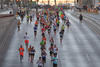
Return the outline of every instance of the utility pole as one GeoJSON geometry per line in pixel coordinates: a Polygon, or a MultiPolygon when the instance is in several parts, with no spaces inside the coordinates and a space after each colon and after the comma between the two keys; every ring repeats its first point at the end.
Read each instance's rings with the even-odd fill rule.
{"type": "Polygon", "coordinates": [[[93,5],[95,8],[95,0],[93,0],[93,5]]]}
{"type": "Polygon", "coordinates": [[[55,4],[56,7],[56,0],[54,0],[55,4]]]}
{"type": "Polygon", "coordinates": [[[66,0],[66,4],[67,4],[67,0],[66,0]]]}
{"type": "Polygon", "coordinates": [[[1,0],[1,9],[3,9],[3,0],[1,0]]]}
{"type": "Polygon", "coordinates": [[[16,0],[13,0],[13,14],[15,15],[18,9],[16,4],[16,0]]]}
{"type": "Polygon", "coordinates": [[[36,15],[38,11],[38,4],[39,0],[36,0],[37,4],[36,9],[36,15]]]}
{"type": "Polygon", "coordinates": [[[48,6],[50,2],[49,0],[48,0],[48,6]]]}

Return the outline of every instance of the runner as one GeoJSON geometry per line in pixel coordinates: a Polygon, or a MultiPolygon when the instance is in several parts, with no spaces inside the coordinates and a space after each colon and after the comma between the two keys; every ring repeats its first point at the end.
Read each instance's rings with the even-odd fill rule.
{"type": "Polygon", "coordinates": [[[51,29],[51,26],[49,24],[48,28],[48,32],[50,38],[51,29]]]}
{"type": "Polygon", "coordinates": [[[55,36],[56,34],[56,26],[55,22],[53,26],[54,32],[55,36]]]}
{"type": "Polygon", "coordinates": [[[64,24],[66,21],[66,15],[64,13],[64,24]]]}
{"type": "Polygon", "coordinates": [[[71,25],[68,19],[66,23],[68,30],[70,26],[71,25]]]}
{"type": "Polygon", "coordinates": [[[60,43],[62,43],[63,35],[63,31],[60,31],[59,35],[60,33],[60,43]]]}
{"type": "Polygon", "coordinates": [[[37,15],[37,21],[39,21],[39,15],[37,15]]]}
{"type": "Polygon", "coordinates": [[[30,52],[31,54],[31,63],[33,63],[34,57],[36,51],[35,50],[33,45],[30,52]]]}
{"type": "Polygon", "coordinates": [[[54,40],[52,36],[50,40],[51,44],[54,44],[54,40]]]}
{"type": "Polygon", "coordinates": [[[32,16],[30,14],[30,24],[32,21],[32,16]]]}
{"type": "Polygon", "coordinates": [[[20,12],[20,17],[22,22],[23,20],[24,16],[22,12],[20,12]]]}
{"type": "Polygon", "coordinates": [[[56,56],[57,55],[58,49],[56,45],[54,45],[53,52],[56,56]]]}
{"type": "Polygon", "coordinates": [[[79,19],[82,24],[83,17],[82,14],[80,14],[79,19]]]}
{"type": "Polygon", "coordinates": [[[46,56],[47,54],[44,48],[41,52],[41,56],[43,61],[43,67],[45,62],[46,64],[46,56]]]}
{"type": "Polygon", "coordinates": [[[31,50],[32,46],[30,44],[30,47],[28,49],[29,57],[29,61],[31,61],[31,50]]]}
{"type": "Polygon", "coordinates": [[[52,59],[53,63],[53,67],[57,67],[58,61],[57,55],[55,53],[54,56],[52,59]]]}
{"type": "Polygon", "coordinates": [[[25,40],[26,50],[28,47],[29,42],[29,38],[26,31],[24,38],[25,40]]]}
{"type": "Polygon", "coordinates": [[[44,27],[41,29],[42,33],[42,37],[46,36],[45,35],[45,31],[46,29],[44,27]]]}
{"type": "Polygon", "coordinates": [[[20,57],[20,62],[22,62],[24,54],[24,49],[22,45],[21,44],[19,49],[20,57]]]}
{"type": "Polygon", "coordinates": [[[28,25],[29,21],[30,16],[29,15],[25,16],[27,17],[27,23],[28,25]]]}
{"type": "Polygon", "coordinates": [[[40,43],[41,48],[40,48],[42,52],[43,49],[47,49],[45,47],[45,43],[43,39],[40,43]]]}
{"type": "Polygon", "coordinates": [[[50,53],[49,51],[51,58],[53,55],[53,44],[51,44],[51,47],[50,45],[49,49],[50,53]]]}
{"type": "Polygon", "coordinates": [[[36,20],[35,25],[37,28],[38,24],[38,21],[36,20]]]}
{"type": "Polygon", "coordinates": [[[37,60],[38,67],[43,67],[43,62],[41,57],[40,56],[38,62],[37,60]]]}
{"type": "Polygon", "coordinates": [[[56,21],[57,25],[57,30],[59,27],[60,22],[57,18],[57,23],[56,21]]]}
{"type": "Polygon", "coordinates": [[[64,23],[61,28],[62,33],[64,34],[64,32],[65,28],[64,23]]]}
{"type": "Polygon", "coordinates": [[[36,39],[37,31],[37,26],[34,26],[34,35],[36,39]]]}
{"type": "Polygon", "coordinates": [[[61,14],[61,17],[64,22],[64,14],[61,14]]]}
{"type": "Polygon", "coordinates": [[[46,37],[44,36],[43,35],[42,39],[46,45],[46,37]]]}
{"type": "Polygon", "coordinates": [[[20,31],[20,24],[21,26],[20,19],[17,24],[18,28],[18,31],[20,31]]]}

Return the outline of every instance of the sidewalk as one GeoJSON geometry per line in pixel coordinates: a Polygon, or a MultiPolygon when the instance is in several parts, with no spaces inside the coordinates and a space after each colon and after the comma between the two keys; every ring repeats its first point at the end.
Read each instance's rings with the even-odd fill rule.
{"type": "MultiPolygon", "coordinates": [[[[99,21],[100,17],[99,19],[100,15],[100,14],[97,15],[85,13],[81,12],[83,16],[83,20],[88,26],[91,30],[97,34],[100,34],[99,30],[100,32],[100,19],[99,21]]],[[[80,14],[80,12],[78,12],[69,10],[66,12],[70,13],[70,14],[78,19],[80,14]]]]}
{"type": "Polygon", "coordinates": [[[100,12],[99,14],[89,13],[83,12],[85,13],[81,12],[86,16],[87,16],[97,19],[95,20],[100,20],[100,12]]]}

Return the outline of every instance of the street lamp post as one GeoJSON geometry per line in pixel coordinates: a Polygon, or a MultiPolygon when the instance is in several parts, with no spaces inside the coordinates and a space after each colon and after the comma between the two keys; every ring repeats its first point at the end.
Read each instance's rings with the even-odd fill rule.
{"type": "Polygon", "coordinates": [[[93,0],[93,4],[95,8],[95,0],[93,0]]]}
{"type": "Polygon", "coordinates": [[[55,4],[56,7],[56,0],[54,0],[55,4]]]}
{"type": "Polygon", "coordinates": [[[13,14],[15,15],[18,9],[16,4],[16,0],[13,0],[13,8],[12,6],[13,10],[13,14]]]}
{"type": "Polygon", "coordinates": [[[48,0],[48,6],[50,2],[49,0],[48,0]]]}
{"type": "Polygon", "coordinates": [[[1,0],[1,9],[3,9],[3,0],[1,0]]]}
{"type": "Polygon", "coordinates": [[[39,0],[36,0],[37,4],[36,9],[36,14],[38,11],[38,4],[39,0]]]}

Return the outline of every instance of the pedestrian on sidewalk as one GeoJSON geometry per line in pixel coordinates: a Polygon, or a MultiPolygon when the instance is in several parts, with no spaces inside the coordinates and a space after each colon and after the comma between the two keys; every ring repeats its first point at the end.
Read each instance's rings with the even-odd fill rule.
{"type": "Polygon", "coordinates": [[[21,24],[20,19],[17,23],[18,29],[19,32],[20,30],[20,26],[21,24]]]}
{"type": "Polygon", "coordinates": [[[81,15],[80,13],[79,19],[82,24],[83,17],[82,13],[81,15]]]}

